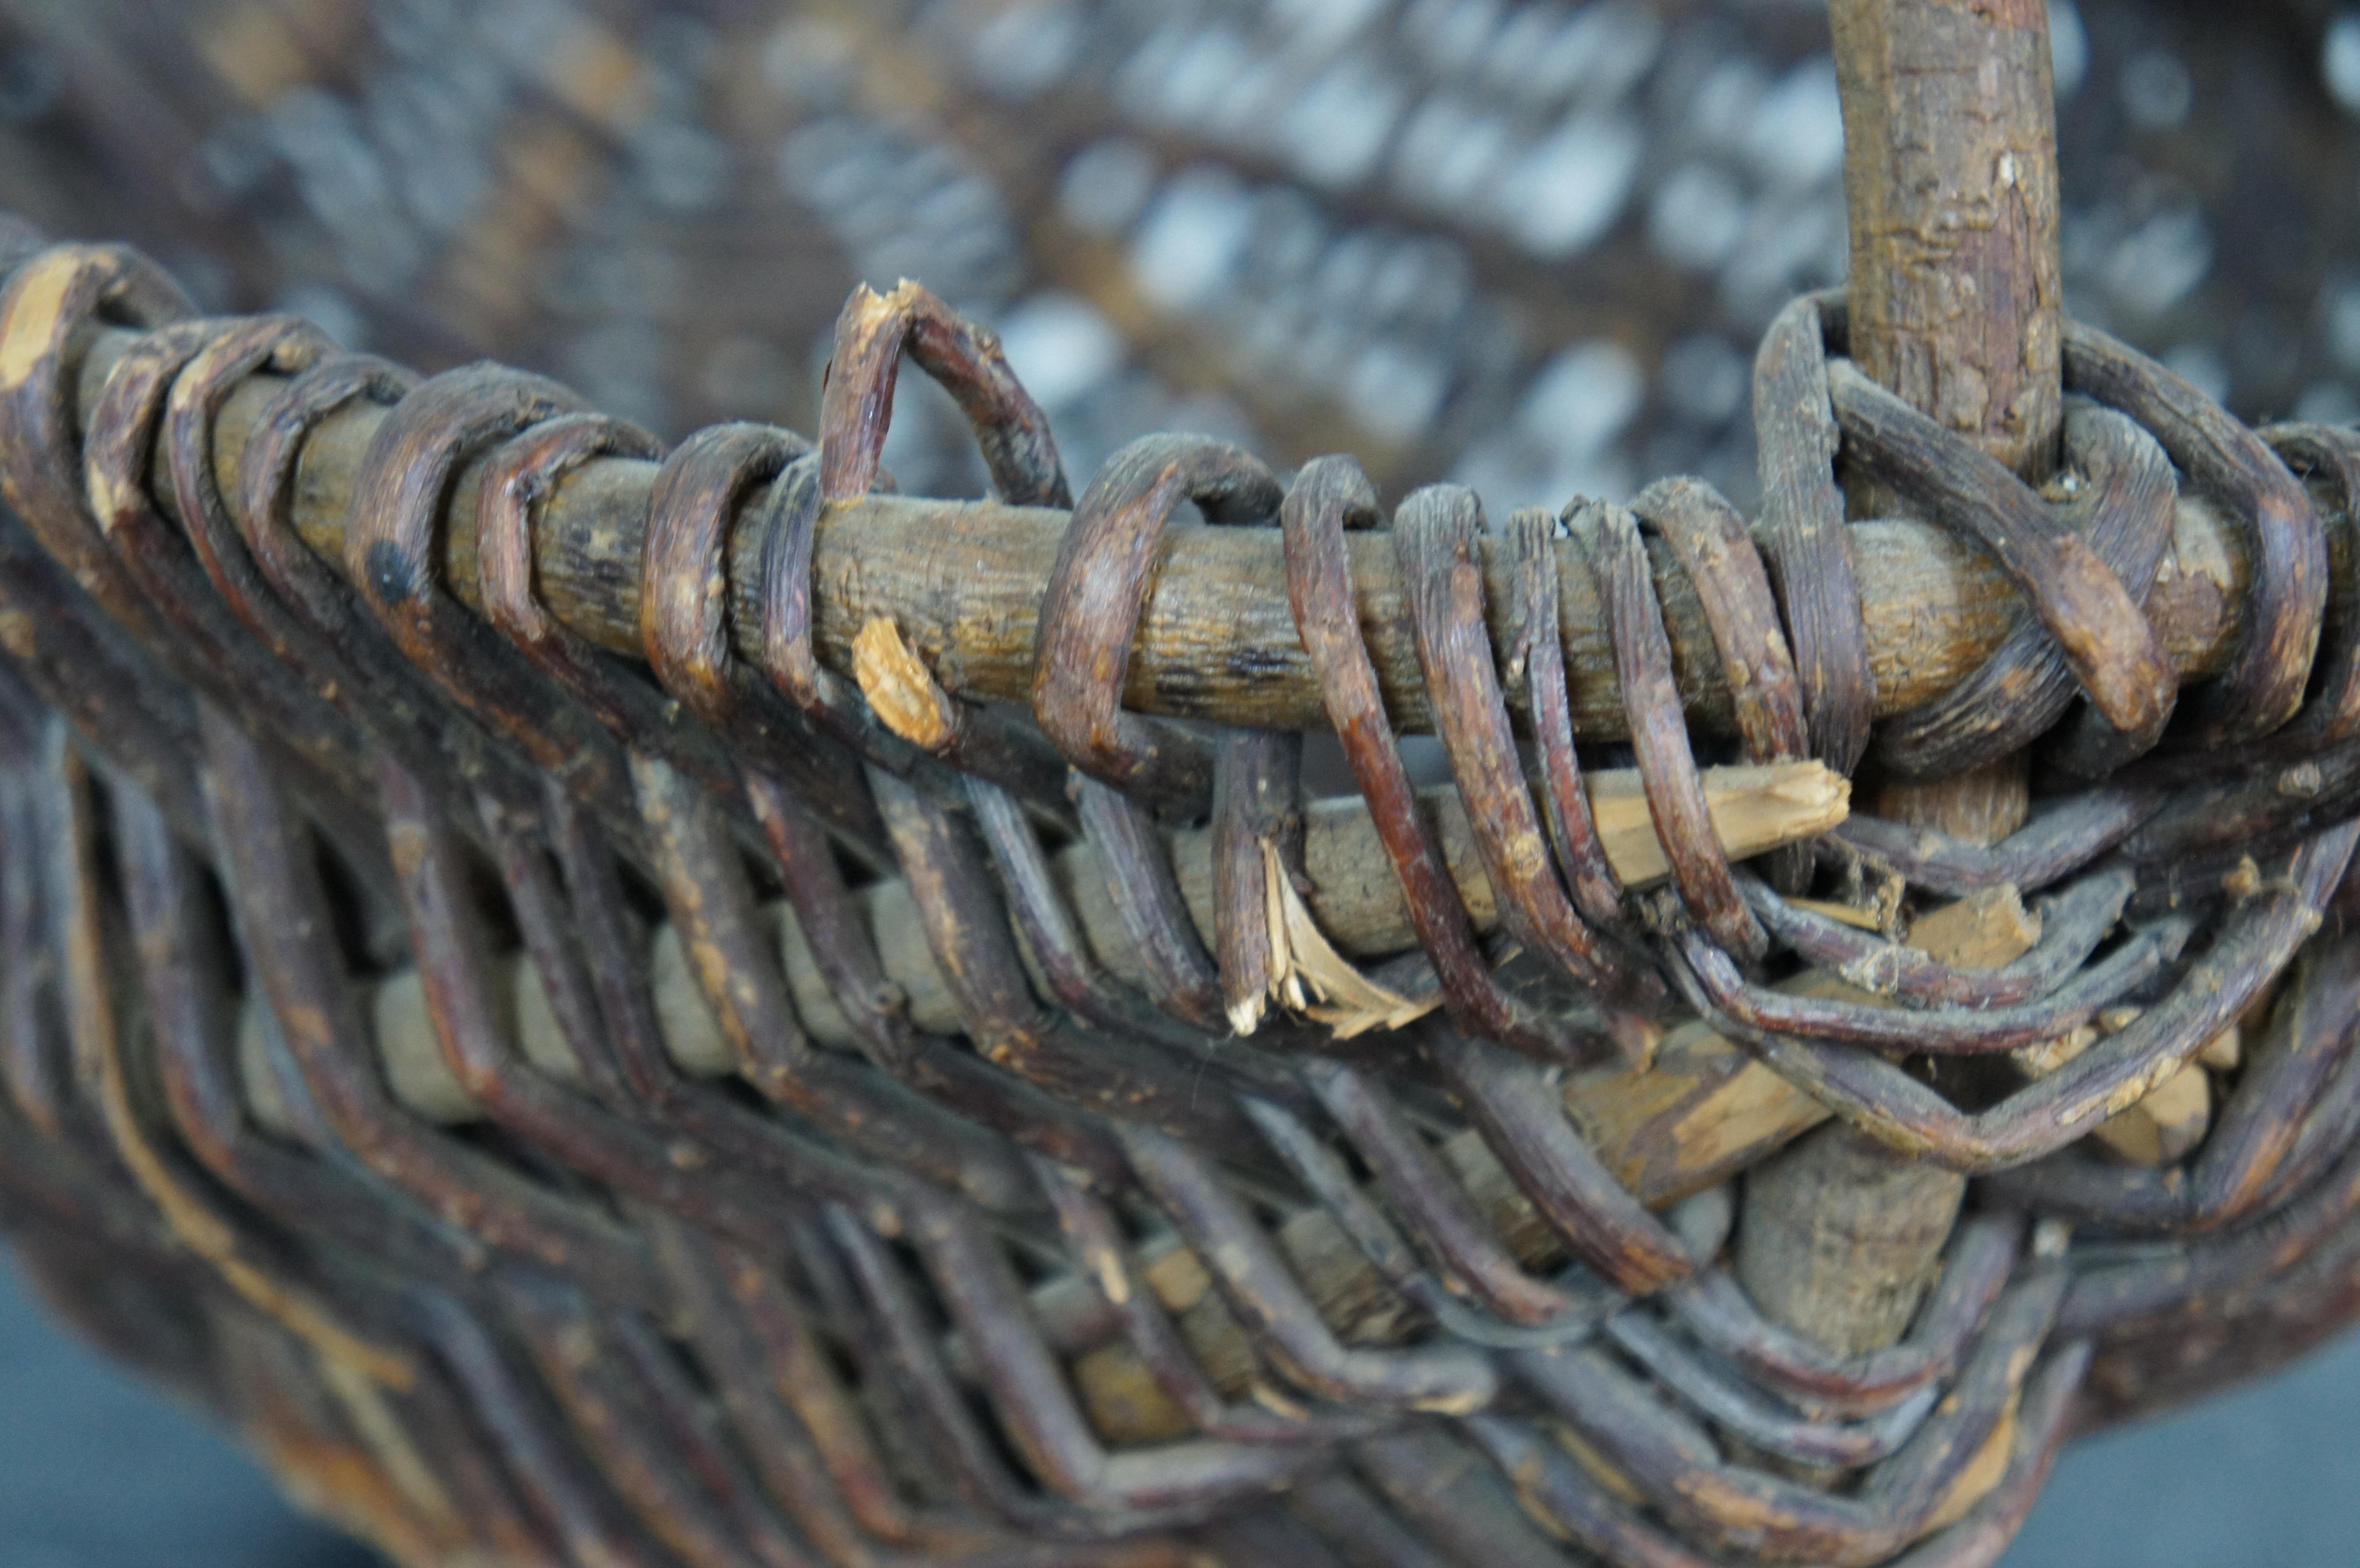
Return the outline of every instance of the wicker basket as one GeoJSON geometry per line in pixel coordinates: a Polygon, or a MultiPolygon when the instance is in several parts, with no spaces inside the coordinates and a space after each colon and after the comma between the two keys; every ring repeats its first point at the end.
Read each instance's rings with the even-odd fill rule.
{"type": "MultiPolygon", "coordinates": [[[[297,1496],[413,1563],[1989,1563],[2071,1432],[2273,1366],[2360,1310],[2360,938],[2343,933],[2360,808],[2360,619],[2348,593],[2360,444],[2337,374],[2360,313],[2328,265],[2357,140],[2313,81],[2221,98],[2317,24],[2067,7],[2055,136],[2007,173],[2027,287],[1920,327],[1934,371],[1893,352],[1915,274],[1846,239],[1829,116],[1882,101],[1901,132],[1853,135],[1853,212],[1919,199],[1864,163],[1888,144],[1950,177],[1992,167],[1907,134],[1924,0],[1837,5],[1841,77],[1805,20],[1765,8],[1220,5],[615,6],[230,2],[154,25],[131,5],[10,6],[0,100],[33,218],[138,235],[185,272],[200,303],[141,251],[0,232],[0,1215],[59,1305],[111,1348],[233,1419],[297,1496]],[[2297,142],[2315,167],[2252,222],[2308,246],[2222,245],[2297,142]],[[1950,359],[1961,319],[2007,352],[1971,409],[1950,359]],[[2256,432],[2223,410],[2220,379],[2305,417],[2256,432]],[[2078,201],[2075,159],[2150,170],[2078,201]],[[2120,117],[2062,77],[2122,79],[2120,117]]],[[[2039,6],[1994,5],[1967,84],[2048,134],[2050,34],[2039,6]]]]}

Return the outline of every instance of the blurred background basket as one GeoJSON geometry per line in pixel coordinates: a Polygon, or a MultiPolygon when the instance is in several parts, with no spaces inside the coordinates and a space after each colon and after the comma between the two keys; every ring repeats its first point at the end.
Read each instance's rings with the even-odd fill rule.
{"type": "MultiPolygon", "coordinates": [[[[595,804],[581,823],[485,805],[479,824],[422,768],[425,804],[402,816],[404,785],[360,791],[364,830],[391,812],[399,829],[450,839],[425,891],[377,897],[331,848],[322,906],[354,929],[338,933],[399,1112],[458,1168],[621,1221],[663,1283],[651,1298],[608,1290],[595,1259],[504,1235],[454,1192],[432,1235],[352,1247],[376,1219],[337,1215],[316,1244],[238,1181],[268,1187],[271,1159],[341,1170],[373,1203],[399,1156],[341,1162],[260,1000],[257,889],[239,886],[274,834],[341,830],[278,750],[268,712],[203,713],[185,800],[105,745],[114,713],[38,693],[82,723],[71,740],[39,702],[10,698],[17,1040],[49,1040],[18,1091],[5,1137],[52,1127],[24,1084],[60,1073],[93,1147],[28,1155],[9,1213],[27,1262],[81,1326],[150,1376],[218,1408],[265,1452],[299,1497],[413,1561],[1730,1561],[1744,1552],[1914,1563],[1988,1561],[2038,1487],[2048,1439],[2271,1367],[2341,1325],[2360,1230],[2342,1220],[2353,1075],[2341,866],[2344,745],[2291,754],[2259,784],[2210,763],[2132,770],[2123,888],[2081,959],[2129,970],[2147,942],[2157,974],[1995,1067],[1911,1069],[1968,1112],[2070,1066],[2076,1053],[2126,1034],[2172,985],[2218,983],[2207,944],[2277,919],[2328,927],[2282,986],[2258,975],[2200,1060],[2114,1098],[2089,1145],[1952,1196],[1930,1236],[1814,1233],[1815,1188],[1780,1198],[1763,1163],[1825,1115],[1791,1085],[1816,1071],[1759,1047],[1776,1073],[1742,1057],[1692,1017],[1699,994],[1581,1016],[1653,1068],[1593,1053],[1545,1065],[1480,1055],[1489,1085],[1388,1008],[1431,1002],[1395,965],[1415,933],[1355,934],[1316,896],[1304,919],[1370,960],[1379,1013],[1404,1026],[1330,1055],[1284,1033],[1226,1047],[1212,1098],[1237,1095],[1237,1146],[1126,1132],[1120,1171],[1092,1167],[1098,1133],[1055,1146],[1069,1181],[989,1142],[967,1192],[985,1210],[1025,1214],[976,1249],[962,1198],[917,1196],[870,1227],[817,1203],[776,1228],[791,1257],[761,1285],[742,1247],[771,1221],[711,1221],[713,1206],[778,1196],[759,1183],[673,1208],[642,1190],[617,1196],[512,1107],[437,1059],[464,1008],[420,979],[434,897],[483,903],[479,937],[529,1069],[588,1102],[623,1091],[567,1057],[563,994],[513,956],[534,946],[530,891],[595,903],[566,833],[629,840],[595,804]],[[1549,1164],[1531,1140],[1563,1134],[1605,1159],[1696,1251],[1702,1281],[1657,1291],[1691,1262],[1671,1251],[1628,1272],[1570,1244],[1625,1292],[1656,1303],[1606,1307],[1546,1210],[1549,1164]],[[1016,1353],[976,1342],[999,1319],[956,1295],[960,1259],[1020,1289],[1071,1390],[1043,1393],[1110,1446],[1076,1479],[993,1369],[1016,1353]],[[185,942],[216,992],[191,1002],[192,1037],[232,1042],[254,1169],[189,1127],[194,1091],[136,1040],[171,1024],[158,944],[185,942]],[[1253,1319],[1284,1280],[1195,1262],[1242,1222],[1305,1280],[1336,1364],[1305,1367],[1300,1324],[1253,1319]],[[1867,1320],[1813,1340],[1826,1280],[1744,1258],[1907,1252],[1867,1320]],[[119,987],[126,1044],[111,1079],[77,1007],[119,987]],[[1978,1436],[1948,1462],[1909,1446],[1937,1400],[1978,1436]],[[1503,1121],[1504,1108],[1543,1085],[1568,1114],[1546,1130],[1503,1121]],[[1163,1329],[1125,1313],[1123,1268],[1173,1311],[1163,1329]],[[430,1258],[484,1269],[484,1300],[432,1282],[430,1258]],[[1524,1363],[1602,1333],[1574,1375],[1524,1363]],[[1035,1172],[1043,1198],[984,1191],[989,1172],[1035,1172]],[[1906,1530],[1878,1512],[1886,1493],[1928,1490],[1906,1530]],[[1470,1262],[1532,1266],[1514,1284],[1465,1278],[1470,1262]],[[419,1379],[369,1347],[406,1345],[436,1370],[419,1379]],[[780,1391],[754,1399],[728,1377],[759,1367],[780,1391]],[[2213,1250],[2156,1235],[2225,1225],[2213,1250]],[[2309,810],[2253,804],[2276,790],[2318,795],[2309,810]],[[1797,1497],[1826,1498],[1828,1517],[1775,1516],[1797,1497]],[[1454,1252],[1455,1224],[1502,1228],[1454,1252]],[[88,1191],[85,1160],[114,1171],[115,1187],[88,1191]]],[[[861,341],[856,288],[917,279],[959,318],[990,328],[1065,471],[1084,482],[1153,432],[1185,431],[1235,443],[1196,499],[1222,521],[1223,485],[1251,489],[1255,457],[1300,496],[1312,459],[1354,452],[1388,501],[1437,482],[1470,488],[1498,528],[1521,508],[1637,498],[1667,474],[1695,475],[1748,516],[1765,507],[1755,346],[1848,276],[1844,120],[1825,8],[1785,0],[936,0],[934,4],[574,4],[574,0],[221,0],[0,5],[0,201],[47,233],[139,245],[213,316],[283,311],[427,375],[490,359],[544,372],[668,444],[736,419],[841,437],[823,401],[823,374],[861,341]]],[[[2046,8],[2053,64],[2063,315],[2128,344],[2117,389],[2137,378],[2264,420],[2332,433],[2360,416],[2360,21],[2295,3],[2223,14],[2217,6],[2084,3],[2046,8]]],[[[821,852],[867,909],[882,975],[924,1029],[966,1040],[931,1091],[1000,1130],[1028,1119],[1033,1150],[1069,1134],[1044,1101],[979,1086],[1005,1063],[914,881],[982,868],[1018,910],[1024,842],[1070,880],[1073,843],[1101,855],[1131,828],[1051,798],[932,802],[880,777],[848,787],[887,830],[821,852]]],[[[1805,961],[1854,981],[1909,948],[1955,979],[2003,965],[2104,902],[2105,863],[2044,907],[2031,874],[1961,872],[1972,860],[1852,833],[1808,858],[1756,861],[1781,952],[1704,1004],[1722,1009],[1805,961]]],[[[694,844],[614,872],[613,910],[654,932],[653,988],[672,1058],[709,1075],[746,1062],[718,999],[740,958],[699,951],[678,871],[694,844]]],[[[1017,495],[979,453],[959,401],[922,376],[883,375],[883,486],[909,498],[1017,495]]],[[[1770,760],[1710,736],[1742,681],[1705,663],[1730,643],[1656,544],[1677,672],[1707,762],[1770,760]]],[[[2220,604],[2171,653],[2192,683],[2235,662],[2245,616],[2264,615],[2268,566],[2180,536],[2166,575],[2214,570],[2220,604]]],[[[1066,887],[1090,954],[1185,1016],[1165,972],[1121,966],[1101,928],[1209,892],[1221,849],[1196,846],[1168,892],[1066,887]]],[[[781,974],[824,1062],[883,1058],[812,932],[789,940],[781,974]]],[[[2327,645],[2347,634],[2345,516],[2334,437],[2278,433],[2278,450],[2315,482],[2327,645]]],[[[1704,974],[1690,886],[1629,908],[1630,939],[1672,974],[1704,974]]],[[[748,894],[768,910],[800,893],[758,791],[715,832],[754,851],[748,894]]],[[[1586,510],[1529,547],[1608,583],[1617,535],[1586,510]]],[[[852,626],[829,630],[841,576],[821,577],[823,658],[839,668],[803,693],[822,726],[843,718],[852,626]]],[[[1419,784],[1467,780],[1480,739],[1404,734],[1398,754],[1419,784]]],[[[961,696],[1018,696],[913,626],[921,677],[961,696]]],[[[1344,800],[1370,787],[1317,733],[1301,770],[1306,800],[1344,800]]],[[[2142,414],[2234,545],[2237,504],[2142,414]]],[[[134,321],[57,345],[60,357],[135,364],[134,321]]],[[[1012,974],[1071,1008],[1017,914],[1012,974]]],[[[694,812],[647,769],[617,786],[640,810],[694,812]]],[[[1523,762],[1532,677],[1520,651],[1498,679],[1517,715],[1523,762]]],[[[1485,882],[1464,822],[1441,827],[1461,888],[1485,882]]],[[[1658,762],[1584,732],[1581,763],[1595,771],[1658,762]]],[[[1637,685],[1628,637],[1601,634],[1590,666],[1637,685]]],[[[684,1171],[705,1170],[728,1137],[700,1146],[658,1116],[684,1171]]],[[[1907,818],[1876,764],[1852,809],[1907,818]]],[[[2086,804],[2036,781],[2037,828],[2086,804]]],[[[817,1114],[764,1107],[743,1087],[717,1118],[817,1114]]],[[[1229,980],[1228,926],[1196,916],[1229,980]]],[[[1808,835],[1820,822],[1733,846],[1742,854],[1808,835]]],[[[1276,868],[1286,811],[1258,821],[1276,868]]],[[[78,422],[91,427],[100,386],[86,386],[78,422]]]]}

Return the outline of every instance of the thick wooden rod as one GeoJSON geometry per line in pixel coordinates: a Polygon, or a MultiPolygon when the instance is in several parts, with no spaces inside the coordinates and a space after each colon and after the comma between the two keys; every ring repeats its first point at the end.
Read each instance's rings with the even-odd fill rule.
{"type": "Polygon", "coordinates": [[[1850,349],[1864,373],[2031,481],[2045,479],[2055,463],[2061,421],[2061,273],[2056,136],[2045,0],[1836,0],[1830,9],[1844,118],[1850,256],[1850,349]]]}
{"type": "MultiPolygon", "coordinates": [[[[1066,518],[1064,512],[879,495],[831,513],[818,524],[814,565],[820,656],[848,672],[853,637],[870,617],[889,617],[953,694],[978,699],[1028,699],[1037,606],[1066,518]]],[[[1181,527],[1169,531],[1130,663],[1126,703],[1136,711],[1288,729],[1325,727],[1319,695],[1288,608],[1276,530],[1181,527]]],[[[1898,519],[1855,524],[1852,540],[1883,717],[1937,697],[1977,667],[2006,635],[2016,609],[2014,591],[1981,550],[1930,525],[1898,519]]],[[[610,459],[587,464],[560,485],[536,526],[535,555],[542,593],[560,620],[612,650],[639,655],[639,572],[654,465],[610,459]]],[[[2176,550],[2166,558],[2147,609],[2185,678],[2220,669],[2237,644],[2248,573],[2242,535],[2200,500],[2182,499],[2176,550]]],[[[1578,544],[1567,539],[1556,550],[1575,724],[1588,739],[1621,739],[1627,731],[1594,579],[1578,544]]],[[[1410,731],[1431,727],[1390,542],[1360,535],[1350,545],[1360,615],[1394,724],[1410,731]]],[[[328,562],[344,570],[343,530],[359,463],[385,412],[364,404],[322,422],[300,454],[296,524],[328,562]]],[[[1692,724],[1702,734],[1728,733],[1728,691],[1700,606],[1683,576],[1658,550],[1655,573],[1692,724]]],[[[233,494],[239,453],[260,412],[284,381],[268,374],[255,376],[230,397],[215,429],[214,458],[225,494],[233,494]]],[[[477,595],[475,509],[479,468],[468,468],[455,484],[444,539],[450,586],[471,604],[477,595]]],[[[759,527],[738,528],[728,551],[738,645],[749,659],[759,652],[759,527]]],[[[110,328],[94,335],[78,376],[85,409],[132,336],[110,328]]],[[[1486,554],[1494,635],[1506,644],[1507,561],[1496,551],[1486,554]]],[[[172,491],[159,473],[155,493],[169,506],[172,491]]]]}
{"type": "MultiPolygon", "coordinates": [[[[1850,349],[1863,370],[1938,422],[1966,436],[2027,480],[2039,482],[2053,466],[2062,421],[2058,177],[2045,0],[1832,0],[1830,18],[1845,132],[1850,256],[1850,349]]],[[[1736,1275],[1768,1316],[1845,1356],[1882,1348],[1900,1338],[1933,1279],[1965,1193],[1965,1178],[1880,1144],[1854,1127],[1823,1128],[1748,1172],[1736,1275]]],[[[1896,820],[1989,843],[2010,833],[2025,817],[2029,757],[2021,752],[1949,778],[1897,784],[1878,796],[1878,811],[1896,820]]]]}

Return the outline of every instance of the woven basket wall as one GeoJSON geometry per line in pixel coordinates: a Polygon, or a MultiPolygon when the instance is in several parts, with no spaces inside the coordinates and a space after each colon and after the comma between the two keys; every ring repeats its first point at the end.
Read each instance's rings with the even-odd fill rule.
{"type": "Polygon", "coordinates": [[[414,1563],[1987,1563],[2071,1433],[2276,1367],[2360,1310],[2360,942],[2344,933],[2360,806],[2360,643],[2348,513],[2360,475],[2360,38],[2313,7],[2052,6],[2064,211],[2065,463],[2038,492],[1863,376],[1847,359],[1842,132],[1824,12],[1798,3],[1022,0],[639,5],[619,0],[0,4],[0,1225],[82,1330],[238,1427],[300,1499],[414,1563]],[[1992,844],[1888,820],[1896,788],[2031,748],[2029,818],[1992,844]],[[1824,1181],[1896,1192],[1888,1232],[1812,1223],[1824,1181]],[[1836,1323],[1802,1309],[1865,1257],[1878,1298],[1836,1323]],[[1971,649],[1938,670],[1893,653],[1917,622],[1971,649]]]}

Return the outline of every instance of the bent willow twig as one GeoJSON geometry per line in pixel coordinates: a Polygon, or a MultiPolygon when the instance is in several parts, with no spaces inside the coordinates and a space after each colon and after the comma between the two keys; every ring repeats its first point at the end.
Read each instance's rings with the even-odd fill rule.
{"type": "Polygon", "coordinates": [[[421,380],[288,319],[202,318],[136,252],[48,243],[12,226],[0,299],[0,1191],[30,1236],[82,1225],[169,1264],[206,1321],[321,1367],[382,1533],[524,1563],[1176,1564],[1259,1550],[1306,1562],[1706,1563],[1989,1562],[2019,1520],[2111,1336],[2245,1312],[2360,1227],[2353,942],[2328,932],[2359,836],[2351,617],[2330,612],[2330,522],[2289,463],[2347,480],[2349,434],[2304,425],[2256,434],[2124,343],[2075,326],[2062,346],[2074,496],[2052,500],[1852,367],[1840,303],[1798,299],[1765,340],[1755,387],[1765,505],[1754,525],[1699,480],[1491,521],[1468,488],[1431,485],[1388,511],[1360,463],[1330,455],[1289,474],[1204,436],[1133,442],[1074,494],[1045,419],[985,332],[912,284],[847,306],[816,437],[736,423],[666,445],[543,378],[480,365],[421,380]],[[1830,1115],[1980,1184],[1916,1328],[1890,1347],[1844,1356],[1764,1316],[1726,1267],[1730,1175],[1830,1115]],[[2041,808],[1995,845],[1847,812],[1852,768],[1948,775],[2038,744],[2041,808]],[[997,497],[957,506],[892,495],[880,457],[903,363],[942,381],[975,430],[997,497]],[[2173,1171],[2103,1165],[2081,1140],[2236,1033],[2244,1053],[2209,1138],[2173,1171]],[[2013,584],[2026,613],[1987,647],[1881,646],[1930,529],[1974,539],[1939,571],[2013,584]],[[2233,540],[2245,595],[2206,640],[2179,639],[2160,561],[2191,529],[2233,540]],[[1907,945],[1905,919],[1995,888],[2031,929],[1991,964],[1907,945]],[[918,607],[886,567],[927,530],[989,564],[918,607]],[[1928,520],[1846,525],[1837,458],[1928,520]],[[1300,729],[1332,728],[1357,795],[1309,797],[1300,729]],[[1430,728],[1450,787],[1421,790],[1400,737],[1430,728]]]}

